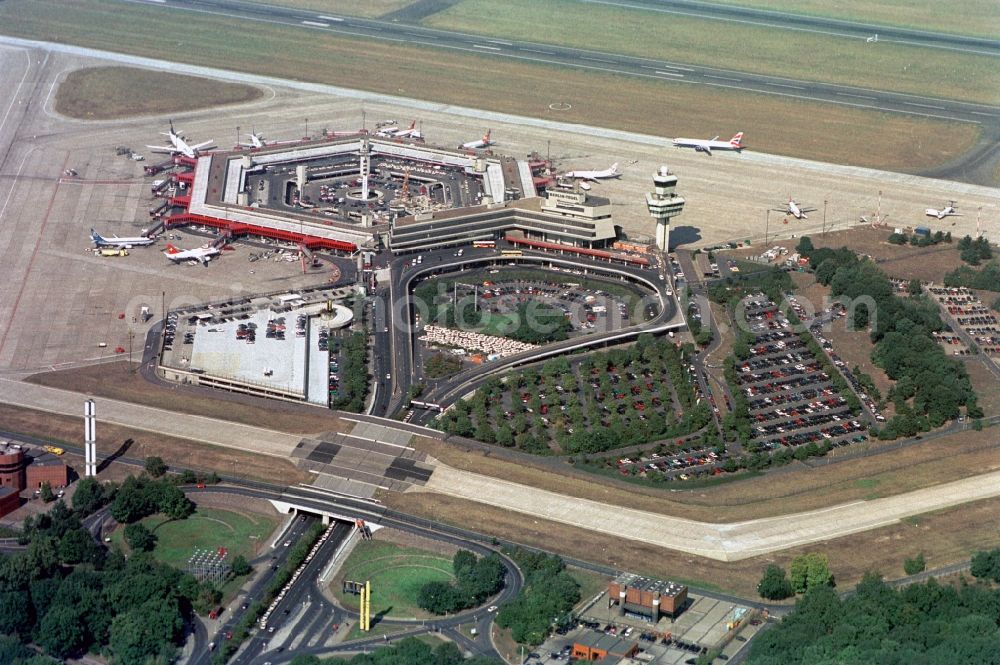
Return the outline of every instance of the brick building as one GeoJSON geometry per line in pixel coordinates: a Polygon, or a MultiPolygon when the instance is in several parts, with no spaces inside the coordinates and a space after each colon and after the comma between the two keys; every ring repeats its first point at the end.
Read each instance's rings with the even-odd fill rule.
{"type": "Polygon", "coordinates": [[[25,468],[28,462],[21,445],[4,442],[0,444],[0,488],[12,488],[18,492],[26,488],[25,468]]]}
{"type": "Polygon", "coordinates": [[[623,616],[627,613],[643,616],[655,624],[662,616],[677,617],[686,606],[688,598],[688,588],[680,584],[631,575],[623,575],[609,584],[608,597],[609,608],[617,603],[619,616],[623,616]]]}

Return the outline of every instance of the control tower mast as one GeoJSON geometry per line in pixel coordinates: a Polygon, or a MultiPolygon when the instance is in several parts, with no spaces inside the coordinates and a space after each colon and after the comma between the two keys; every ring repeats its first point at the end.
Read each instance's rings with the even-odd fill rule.
{"type": "Polygon", "coordinates": [[[646,203],[651,216],[656,220],[655,241],[658,248],[664,252],[669,251],[670,219],[681,212],[686,201],[675,193],[677,177],[670,172],[666,165],[662,165],[653,176],[654,191],[646,194],[646,203]]]}

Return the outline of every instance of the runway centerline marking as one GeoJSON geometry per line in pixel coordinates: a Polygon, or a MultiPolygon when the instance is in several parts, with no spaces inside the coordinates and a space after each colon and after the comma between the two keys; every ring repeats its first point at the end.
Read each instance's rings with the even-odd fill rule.
{"type": "Polygon", "coordinates": [[[702,75],[706,78],[738,82],[742,82],[742,79],[737,78],[720,76],[707,74],[702,75]]]}
{"type": "Polygon", "coordinates": [[[870,100],[875,100],[878,98],[874,97],[861,95],[846,93],[839,92],[835,93],[840,96],[870,100]]]}
{"type": "Polygon", "coordinates": [[[304,25],[318,27],[330,27],[328,23],[319,22],[313,21],[304,20],[300,22],[304,25]]]}
{"type": "Polygon", "coordinates": [[[776,83],[770,83],[771,86],[787,88],[794,89],[803,90],[807,89],[806,87],[786,84],[776,83]]]}
{"type": "Polygon", "coordinates": [[[498,51],[502,50],[499,47],[482,45],[478,44],[472,44],[473,48],[475,48],[494,51],[498,51]]]}
{"type": "Polygon", "coordinates": [[[901,102],[905,105],[924,108],[928,108],[938,110],[946,110],[946,108],[941,106],[909,102],[901,102]]]}
{"type": "Polygon", "coordinates": [[[656,71],[654,72],[659,75],[678,77],[684,77],[684,75],[679,73],[674,72],[656,71]]]}

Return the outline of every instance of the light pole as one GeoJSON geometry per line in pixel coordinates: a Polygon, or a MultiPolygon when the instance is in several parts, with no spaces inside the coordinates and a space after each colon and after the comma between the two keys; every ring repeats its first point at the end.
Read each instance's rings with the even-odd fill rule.
{"type": "Polygon", "coordinates": [[[238,148],[240,145],[240,126],[236,125],[236,142],[235,146],[238,148]]]}
{"type": "Polygon", "coordinates": [[[769,230],[769,216],[771,209],[767,209],[766,212],[765,236],[764,242],[765,248],[765,252],[768,244],[769,230]]]}
{"type": "Polygon", "coordinates": [[[823,212],[823,227],[822,234],[825,238],[825,232],[827,213],[827,208],[828,200],[824,199],[823,203],[824,207],[823,212]]]}

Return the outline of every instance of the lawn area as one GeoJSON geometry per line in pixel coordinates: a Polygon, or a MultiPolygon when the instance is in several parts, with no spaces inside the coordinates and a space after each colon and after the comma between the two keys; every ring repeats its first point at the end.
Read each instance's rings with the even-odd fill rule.
{"type": "Polygon", "coordinates": [[[305,10],[315,11],[319,14],[337,16],[341,15],[367,17],[377,17],[387,13],[395,11],[410,4],[414,0],[366,0],[362,3],[355,0],[252,0],[261,4],[287,7],[305,10]]]}
{"type": "Polygon", "coordinates": [[[465,53],[453,54],[430,48],[401,47],[392,43],[334,37],[290,27],[253,24],[253,39],[247,39],[248,26],[226,17],[172,11],[160,6],[78,0],[10,0],[0,4],[0,30],[5,34],[84,46],[286,78],[307,78],[311,81],[475,107],[489,103],[490,110],[660,135],[712,136],[721,127],[754,127],[752,149],[837,163],[915,172],[948,162],[967,151],[979,138],[979,130],[973,125],[894,115],[772,96],[516,62],[505,62],[465,53]],[[197,17],[186,22],[182,42],[175,35],[178,18],[197,17]],[[555,114],[548,106],[555,101],[571,105],[571,110],[555,114]],[[371,77],[371,71],[394,71],[393,77],[371,77]],[[596,98],[593,90],[607,91],[596,98]]]}
{"type": "Polygon", "coordinates": [[[775,11],[834,18],[844,20],[976,36],[995,38],[1000,32],[1000,5],[994,0],[962,0],[960,6],[933,0],[841,0],[833,4],[827,0],[713,0],[718,3],[761,8],[775,11]]]}
{"type": "Polygon", "coordinates": [[[646,57],[777,76],[917,94],[932,94],[947,98],[988,103],[1000,101],[1000,71],[993,57],[937,50],[929,58],[927,49],[879,42],[877,49],[859,39],[838,37],[817,32],[790,31],[742,22],[739,26],[701,18],[641,9],[582,4],[576,0],[506,0],[503,13],[494,11],[492,0],[464,0],[457,4],[424,20],[424,24],[437,28],[646,57]]]}
{"type": "MultiPolygon", "coordinates": [[[[182,570],[186,567],[188,560],[196,549],[216,550],[220,547],[227,548],[229,560],[240,555],[251,561],[264,546],[266,537],[275,529],[277,518],[257,514],[243,513],[199,507],[194,514],[184,520],[171,520],[160,513],[140,521],[157,536],[158,540],[154,553],[157,559],[182,570]]],[[[118,528],[111,534],[112,542],[124,548],[123,542],[124,528],[118,528]]]]}
{"type": "Polygon", "coordinates": [[[609,577],[583,569],[570,567],[568,571],[570,575],[580,586],[581,606],[590,602],[590,600],[602,591],[607,591],[608,583],[612,580],[609,577]]]}
{"type": "Polygon", "coordinates": [[[69,73],[60,85],[56,94],[55,108],[57,112],[73,118],[102,120],[124,118],[147,114],[166,114],[252,101],[263,96],[259,88],[240,84],[228,83],[202,78],[129,67],[112,66],[81,69],[69,73]]]}
{"type": "Polygon", "coordinates": [[[359,542],[343,565],[330,588],[343,606],[356,611],[359,607],[359,596],[343,593],[343,581],[372,582],[372,610],[373,622],[378,615],[396,618],[421,618],[432,616],[417,605],[418,594],[424,584],[434,581],[450,581],[454,579],[451,559],[440,554],[412,547],[404,547],[392,543],[375,540],[359,542]]]}

